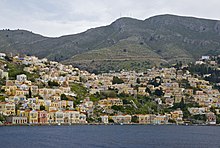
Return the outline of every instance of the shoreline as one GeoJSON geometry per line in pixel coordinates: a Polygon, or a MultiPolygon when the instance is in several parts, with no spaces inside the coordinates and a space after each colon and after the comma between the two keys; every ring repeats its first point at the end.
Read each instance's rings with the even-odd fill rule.
{"type": "Polygon", "coordinates": [[[57,124],[0,124],[0,128],[2,126],[80,126],[78,125],[83,126],[88,125],[103,126],[103,125],[108,126],[114,126],[112,125],[118,126],[116,125],[125,126],[220,126],[220,124],[211,125],[209,124],[138,124],[134,123],[126,124],[122,124],[116,123],[118,124],[112,123],[105,124],[103,123],[87,123],[79,124],[76,123],[72,124],[59,124],[61,125],[57,124]]]}

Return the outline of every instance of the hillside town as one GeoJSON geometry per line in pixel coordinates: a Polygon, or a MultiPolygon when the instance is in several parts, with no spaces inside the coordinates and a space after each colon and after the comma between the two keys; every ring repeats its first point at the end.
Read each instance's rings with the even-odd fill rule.
{"type": "Polygon", "coordinates": [[[164,67],[147,69],[145,72],[125,71],[104,73],[96,75],[76,68],[71,65],[65,65],[54,61],[50,61],[45,58],[41,59],[34,56],[11,56],[4,53],[0,53],[0,85],[1,89],[0,96],[0,125],[61,125],[84,124],[192,124],[215,125],[220,123],[220,99],[218,74],[214,82],[212,78],[213,74],[212,70],[219,72],[219,56],[204,56],[194,63],[190,65],[183,64],[179,62],[169,67],[164,67]],[[205,66],[205,72],[201,73],[205,66]],[[199,66],[202,69],[194,69],[199,66]]]}

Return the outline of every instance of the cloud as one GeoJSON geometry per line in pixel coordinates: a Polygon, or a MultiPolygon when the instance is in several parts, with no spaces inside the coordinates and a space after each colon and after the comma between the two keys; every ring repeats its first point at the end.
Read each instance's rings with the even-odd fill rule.
{"type": "Polygon", "coordinates": [[[216,19],[220,19],[220,14],[218,13],[220,4],[218,0],[207,1],[205,0],[147,0],[110,0],[63,0],[18,0],[1,0],[0,11],[0,28],[3,29],[7,28],[14,29],[27,29],[40,34],[48,36],[59,36],[69,34],[78,33],[87,30],[87,29],[109,24],[115,20],[120,17],[126,16],[141,19],[145,19],[152,16],[160,14],[175,14],[182,15],[216,19]]]}

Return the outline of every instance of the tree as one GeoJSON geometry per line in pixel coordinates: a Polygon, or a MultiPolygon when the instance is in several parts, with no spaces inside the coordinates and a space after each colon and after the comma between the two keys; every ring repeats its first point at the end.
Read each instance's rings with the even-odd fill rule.
{"type": "Polygon", "coordinates": [[[0,96],[0,103],[1,101],[4,102],[5,100],[5,96],[0,96]]]}
{"type": "Polygon", "coordinates": [[[176,121],[172,119],[169,119],[168,122],[171,123],[176,123],[176,121]]]}
{"type": "Polygon", "coordinates": [[[108,119],[109,123],[114,123],[114,120],[110,118],[108,119]]]}
{"type": "Polygon", "coordinates": [[[156,89],[154,93],[156,96],[163,96],[164,94],[162,90],[163,89],[156,89]]]}
{"type": "Polygon", "coordinates": [[[123,106],[118,106],[114,105],[110,108],[116,111],[123,111],[123,106]]]}
{"type": "Polygon", "coordinates": [[[95,119],[91,117],[87,117],[86,119],[88,123],[91,123],[95,121],[95,119]]]}
{"type": "Polygon", "coordinates": [[[150,88],[146,87],[145,92],[151,94],[151,92],[150,88]]]}
{"type": "Polygon", "coordinates": [[[67,96],[65,94],[61,94],[61,100],[68,100],[67,96]]]}
{"type": "Polygon", "coordinates": [[[136,123],[140,122],[138,121],[138,117],[135,115],[136,116],[132,116],[131,122],[136,123]]]}
{"type": "Polygon", "coordinates": [[[220,115],[216,115],[216,123],[219,124],[220,124],[220,115]]]}
{"type": "Polygon", "coordinates": [[[1,122],[5,121],[5,117],[4,119],[3,115],[0,115],[0,122],[1,122]]]}
{"type": "Polygon", "coordinates": [[[181,61],[177,62],[177,63],[174,67],[179,70],[180,68],[181,70],[182,64],[183,66],[182,62],[183,61],[181,61]]]}
{"type": "Polygon", "coordinates": [[[184,109],[186,105],[185,105],[183,97],[182,96],[180,103],[179,102],[179,107],[182,111],[184,109]]]}
{"type": "Polygon", "coordinates": [[[80,82],[86,83],[86,81],[87,81],[85,77],[80,76],[80,82]]]}
{"type": "Polygon", "coordinates": [[[114,98],[117,96],[115,91],[111,90],[106,90],[108,91],[101,91],[100,95],[101,93],[101,98],[109,98],[107,97],[114,98]],[[102,97],[102,96],[103,96],[104,97],[102,97]]]}
{"type": "Polygon", "coordinates": [[[126,99],[121,100],[123,101],[123,104],[131,104],[131,102],[126,99]]]}
{"type": "Polygon", "coordinates": [[[29,88],[29,98],[33,97],[32,96],[32,92],[30,86],[29,88]]]}
{"type": "Polygon", "coordinates": [[[216,114],[216,110],[214,109],[217,109],[213,106],[211,106],[210,111],[216,114]]]}
{"type": "Polygon", "coordinates": [[[112,84],[120,84],[124,83],[124,81],[116,76],[113,76],[112,84]]]}
{"type": "Polygon", "coordinates": [[[40,108],[41,112],[43,110],[45,110],[45,106],[41,105],[40,104],[40,108]]]}
{"type": "Polygon", "coordinates": [[[137,78],[136,81],[136,83],[140,84],[140,78],[137,78]]]}
{"type": "Polygon", "coordinates": [[[48,81],[48,86],[52,87],[55,86],[59,86],[59,83],[58,83],[54,81],[48,81]]]}
{"type": "Polygon", "coordinates": [[[198,120],[206,121],[207,120],[206,116],[202,114],[203,115],[198,114],[200,115],[196,115],[192,116],[193,119],[198,120]]]}
{"type": "Polygon", "coordinates": [[[154,85],[154,87],[157,87],[161,85],[162,81],[161,77],[157,76],[159,77],[156,77],[153,79],[149,81],[149,85],[150,84],[154,85]],[[159,80],[159,81],[158,82],[158,80],[159,80]]]}
{"type": "Polygon", "coordinates": [[[102,118],[100,117],[98,117],[97,120],[100,124],[102,122],[102,118]]]}

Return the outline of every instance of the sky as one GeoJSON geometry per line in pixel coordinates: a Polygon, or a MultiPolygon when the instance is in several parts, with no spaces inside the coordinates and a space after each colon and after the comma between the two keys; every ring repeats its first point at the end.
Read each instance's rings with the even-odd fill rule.
{"type": "Polygon", "coordinates": [[[190,16],[202,18],[215,19],[220,20],[220,0],[0,0],[0,29],[23,29],[31,31],[45,36],[52,37],[58,37],[64,35],[79,33],[87,30],[88,29],[111,24],[112,22],[121,17],[130,17],[139,19],[143,20],[150,17],[157,15],[164,14],[172,14],[184,16],[190,16]]]}

